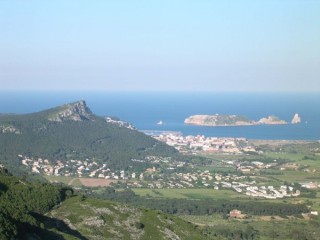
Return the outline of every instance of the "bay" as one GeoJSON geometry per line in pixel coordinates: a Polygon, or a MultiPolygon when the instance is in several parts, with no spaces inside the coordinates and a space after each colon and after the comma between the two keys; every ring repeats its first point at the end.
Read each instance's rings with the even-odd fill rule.
{"type": "Polygon", "coordinates": [[[115,116],[132,123],[140,130],[178,131],[185,135],[200,135],[220,137],[242,137],[250,139],[272,139],[295,140],[320,140],[320,93],[224,93],[202,92],[126,92],[90,91],[0,91],[0,113],[17,113],[22,114],[35,112],[67,103],[85,99],[89,108],[96,114],[102,116],[115,116]],[[302,124],[245,126],[229,127],[207,127],[184,125],[184,118],[196,114],[231,114],[242,115],[254,120],[271,115],[275,115],[289,123],[296,112],[302,117],[302,124]],[[156,124],[160,121],[164,122],[162,125],[156,124]]]}

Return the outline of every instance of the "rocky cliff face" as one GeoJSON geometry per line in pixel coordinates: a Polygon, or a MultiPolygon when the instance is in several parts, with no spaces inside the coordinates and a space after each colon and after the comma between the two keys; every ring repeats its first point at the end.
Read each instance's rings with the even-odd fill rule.
{"type": "Polygon", "coordinates": [[[65,105],[56,113],[49,117],[49,120],[59,122],[67,120],[76,121],[93,120],[93,115],[91,111],[87,106],[85,102],[86,101],[79,101],[77,102],[65,105]]]}

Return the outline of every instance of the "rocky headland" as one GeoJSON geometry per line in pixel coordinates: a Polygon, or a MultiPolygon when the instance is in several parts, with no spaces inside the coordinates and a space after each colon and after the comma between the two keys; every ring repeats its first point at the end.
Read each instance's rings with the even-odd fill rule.
{"type": "Polygon", "coordinates": [[[89,120],[93,120],[93,115],[91,111],[87,106],[85,101],[81,100],[81,101],[76,102],[64,105],[64,106],[58,108],[56,112],[49,117],[49,120],[52,121],[57,122],[61,122],[66,120],[77,121],[89,120]]]}

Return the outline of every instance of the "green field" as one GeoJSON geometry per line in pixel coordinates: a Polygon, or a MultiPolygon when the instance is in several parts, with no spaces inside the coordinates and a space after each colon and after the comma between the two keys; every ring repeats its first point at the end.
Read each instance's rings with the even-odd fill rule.
{"type": "Polygon", "coordinates": [[[75,187],[81,187],[82,185],[79,179],[79,178],[60,176],[45,176],[46,179],[50,182],[58,182],[75,187]]]}
{"type": "Polygon", "coordinates": [[[235,167],[229,166],[217,166],[219,167],[215,166],[199,166],[195,168],[198,170],[203,171],[204,171],[208,170],[209,172],[214,173],[228,173],[233,174],[237,173],[237,169],[236,171],[235,167]]]}
{"type": "Polygon", "coordinates": [[[281,182],[288,181],[286,182],[292,183],[297,182],[301,183],[303,182],[320,181],[319,173],[318,172],[314,173],[309,173],[301,171],[293,170],[285,170],[282,175],[269,175],[269,177],[273,176],[272,177],[279,180],[281,182]]]}
{"type": "Polygon", "coordinates": [[[286,159],[291,161],[295,161],[302,160],[305,155],[302,153],[296,153],[280,152],[281,153],[275,152],[267,152],[265,153],[266,157],[268,157],[276,159],[286,159]]]}
{"type": "Polygon", "coordinates": [[[303,146],[305,147],[304,149],[298,148],[293,152],[284,151],[280,152],[273,152],[267,151],[264,153],[266,157],[268,157],[278,159],[285,159],[293,161],[298,161],[310,158],[314,158],[314,160],[320,160],[320,156],[313,153],[307,148],[309,147],[303,146]]]}
{"type": "Polygon", "coordinates": [[[133,189],[133,191],[137,194],[141,196],[147,197],[162,198],[173,198],[196,199],[248,199],[247,195],[242,195],[235,192],[231,190],[221,190],[207,189],[203,189],[199,188],[199,189],[192,188],[190,189],[133,189]]]}
{"type": "MultiPolygon", "coordinates": [[[[205,216],[185,215],[179,216],[183,219],[192,223],[200,226],[205,229],[207,233],[214,232],[223,233],[227,235],[231,230],[235,233],[240,232],[244,233],[249,232],[255,232],[258,237],[253,239],[268,240],[279,239],[286,240],[293,240],[310,239],[318,240],[320,235],[320,230],[318,226],[320,219],[319,217],[311,220],[298,219],[290,220],[277,217],[269,218],[271,217],[251,217],[242,220],[230,219],[223,218],[221,215],[214,214],[205,216]]],[[[234,235],[232,239],[238,239],[234,235]]]]}

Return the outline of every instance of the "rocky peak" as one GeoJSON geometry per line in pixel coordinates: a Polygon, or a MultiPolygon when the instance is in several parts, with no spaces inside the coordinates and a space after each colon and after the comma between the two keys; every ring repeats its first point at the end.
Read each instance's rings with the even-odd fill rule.
{"type": "Polygon", "coordinates": [[[48,119],[51,121],[55,121],[60,122],[65,120],[78,121],[91,120],[93,119],[93,115],[91,111],[87,106],[85,102],[85,101],[82,100],[80,101],[64,105],[54,114],[48,119]]]}

